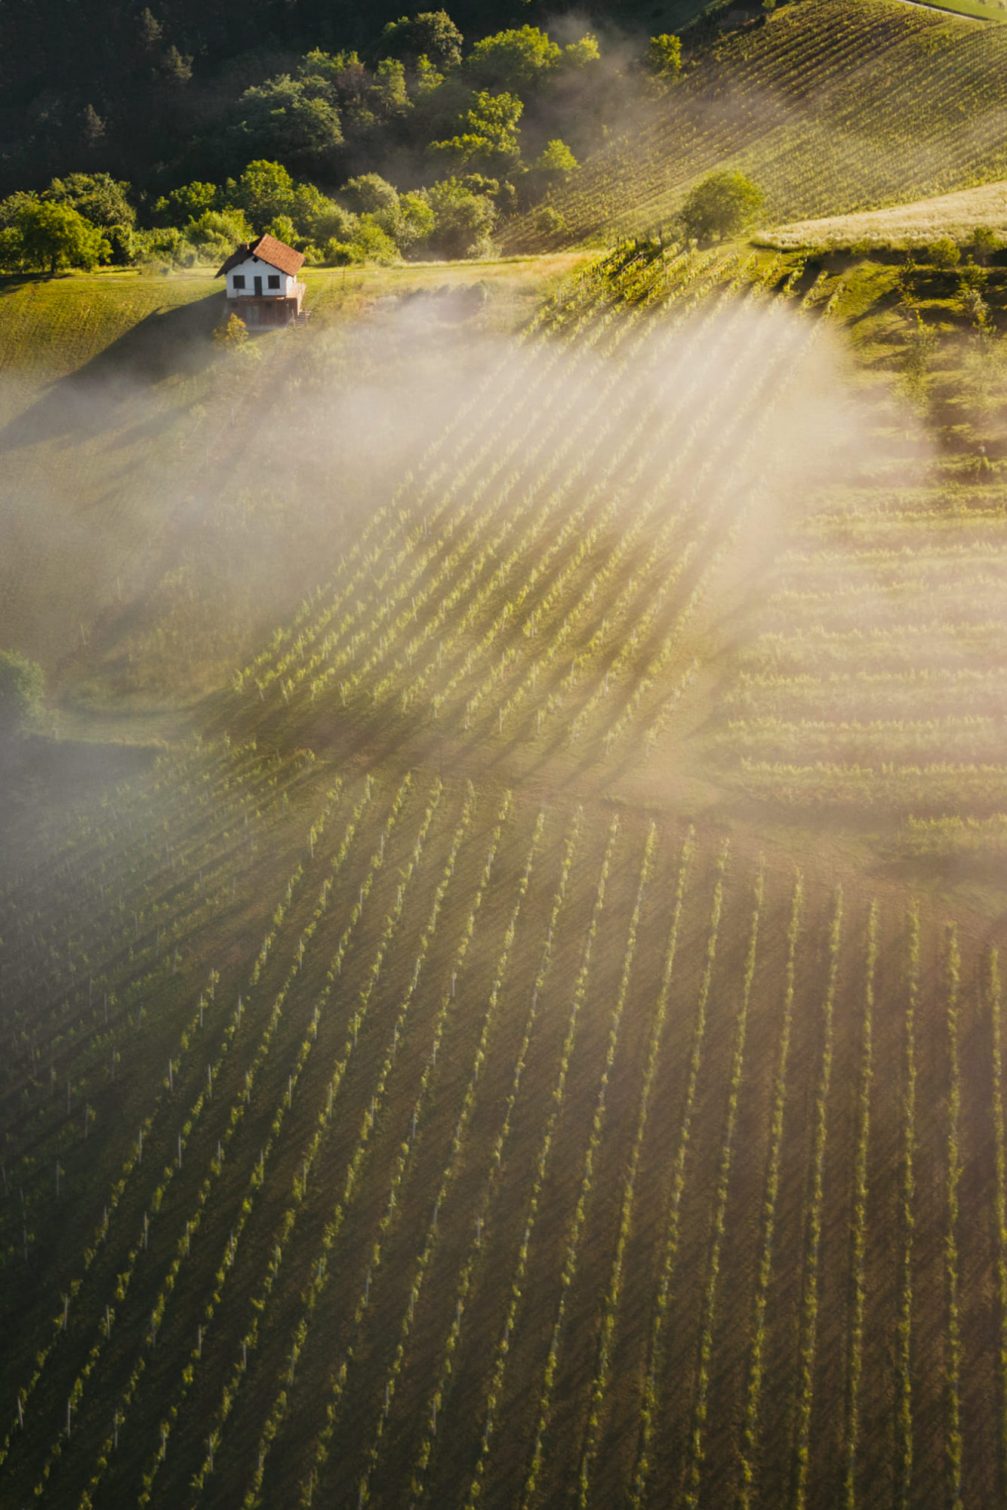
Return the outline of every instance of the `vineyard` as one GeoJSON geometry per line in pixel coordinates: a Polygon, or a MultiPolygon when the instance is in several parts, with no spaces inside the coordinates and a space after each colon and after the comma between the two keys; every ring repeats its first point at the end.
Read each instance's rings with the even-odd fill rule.
{"type": "MultiPolygon", "coordinates": [[[[54,721],[95,701],[92,751],[116,724],[141,727],[167,661],[189,703],[162,702],[162,738],[73,794],[47,790],[44,763],[3,813],[0,926],[0,1504],[71,1507],[551,1507],[716,1510],[999,1505],[1007,1499],[1007,1117],[1004,1094],[1007,610],[1007,253],[802,242],[786,235],[698,248],[656,238],[530,263],[468,264],[449,288],[434,269],[317,274],[318,321],[261,346],[122,386],[104,432],[49,424],[79,360],[121,377],[149,337],[150,287],[103,347],[100,307],[60,372],[7,388],[14,490],[3,571],[5,620],[59,643],[54,721]],[[32,509],[34,478],[64,468],[96,522],[77,581],[32,509]],[[223,561],[243,592],[202,593],[223,561]],[[270,426],[245,407],[284,389],[270,426]],[[299,455],[285,484],[279,428],[299,455]]],[[[715,44],[723,88],[686,130],[695,73],[644,138],[654,182],[589,166],[564,211],[584,234],[620,210],[659,221],[679,193],[656,170],[673,139],[683,186],[743,134],[788,215],[867,204],[1005,171],[975,97],[1002,111],[1001,32],[909,6],[805,0],[715,44]],[[853,92],[886,93],[862,187],[852,129],[811,169],[853,92]],[[808,90],[822,110],[799,152],[776,115],[808,90]]],[[[80,297],[10,290],[21,332],[80,297]]],[[[199,318],[194,280],[156,318],[199,318]]]]}
{"type": "MultiPolygon", "coordinates": [[[[915,311],[932,324],[914,327],[881,311],[895,270],[880,270],[866,304],[857,304],[861,339],[884,358],[872,388],[871,430],[864,438],[864,464],[847,485],[822,490],[818,509],[801,520],[767,579],[764,600],[738,653],[726,693],[727,722],[716,740],[732,752],[734,776],[754,799],[870,828],[893,853],[937,860],[954,856],[995,866],[1002,856],[1007,770],[1003,763],[1005,664],[1000,630],[1007,602],[1003,560],[1007,503],[1000,462],[1003,444],[995,401],[974,386],[977,360],[995,338],[990,332],[963,333],[941,275],[920,271],[915,311]],[[929,353],[915,401],[923,410],[918,429],[895,422],[907,355],[922,328],[929,353]]],[[[1002,311],[1007,286],[994,279],[987,288],[991,312],[1002,311]]]]}
{"type": "Polygon", "coordinates": [[[351,743],[417,750],[442,761],[459,748],[527,775],[548,762],[588,773],[599,757],[614,761],[654,749],[695,673],[710,589],[780,476],[778,437],[786,394],[812,373],[818,325],[799,314],[815,307],[818,284],[802,295],[781,261],[733,253],[657,258],[621,253],[578,275],[486,377],[469,403],[385,507],[375,511],[329,586],[307,599],[296,619],[234,677],[227,726],[274,740],[296,736],[316,748],[351,743]],[[785,285],[774,300],[766,292],[777,280],[785,285]]]}
{"type": "Polygon", "coordinates": [[[815,4],[782,6],[762,27],[731,32],[701,52],[674,88],[662,100],[642,105],[633,129],[591,158],[569,187],[556,191],[550,201],[562,219],[561,228],[544,231],[534,211],[513,223],[504,244],[513,250],[651,231],[671,221],[691,186],[713,168],[739,168],[763,189],[763,224],[843,214],[913,200],[1007,177],[1007,139],[1002,121],[1007,88],[1007,32],[1000,25],[980,25],[922,5],[893,4],[888,0],[815,0],[815,4]]]}
{"type": "Polygon", "coordinates": [[[36,1343],[4,1352],[4,1483],[12,1504],[49,1494],[60,1504],[403,1502],[544,1504],[573,1491],[579,1503],[811,1503],[902,1490],[914,1503],[936,1479],[978,1505],[995,1499],[1003,1455],[1002,1294],[973,1278],[1003,1271],[997,1223],[962,1221],[958,1209],[1003,1203],[1002,1008],[997,952],[908,908],[788,875],[680,825],[558,802],[538,806],[500,785],[447,781],[428,773],[338,775],[314,761],[264,759],[248,747],[167,763],[150,785],[79,829],[55,877],[47,866],[5,902],[4,1322],[36,1343]],[[128,874],[107,865],[132,831],[159,832],[170,799],[171,827],[128,874]]]}

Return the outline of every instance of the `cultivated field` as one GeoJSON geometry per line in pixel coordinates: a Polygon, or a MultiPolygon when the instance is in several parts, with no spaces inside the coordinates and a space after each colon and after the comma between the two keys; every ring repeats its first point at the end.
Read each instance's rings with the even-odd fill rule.
{"type": "MultiPolygon", "coordinates": [[[[3,1230],[7,1335],[3,1472],[16,1503],[40,1493],[67,1504],[554,1504],[808,1504],[995,1500],[1005,1465],[1002,1214],[1007,1197],[998,929],[964,904],[959,917],[826,851],[785,859],[710,783],[737,781],[771,827],[808,808],[905,815],[902,854],[1003,850],[996,714],[976,711],[998,679],[1000,460],[969,474],[969,448],[929,482],[916,444],[899,460],[898,370],[865,380],[880,437],[847,492],[795,507],[816,466],[779,464],[774,426],[812,382],[833,393],[819,356],[888,271],[866,263],[837,276],[782,255],[728,251],[691,256],[622,253],[573,274],[499,360],[297,617],[242,669],[209,714],[231,737],[162,762],[73,824],[56,814],[3,900],[6,1125],[3,1230]]],[[[883,300],[862,346],[905,339],[883,300]]]]}
{"type": "Polygon", "coordinates": [[[498,783],[467,784],[424,771],[380,775],[260,757],[246,748],[166,763],[153,782],[80,827],[57,873],[40,866],[5,903],[6,1092],[5,1325],[33,1343],[5,1353],[4,1479],[15,1503],[41,1492],[65,1504],[228,1503],[554,1503],[562,1492],[582,1503],[855,1503],[869,1492],[920,1504],[936,1483],[978,1505],[995,1499],[1002,1463],[1002,1285],[998,1211],[1005,1199],[1000,987],[995,952],[917,907],[819,885],[669,819],[526,798],[498,783]],[[128,874],[118,859],[130,834],[157,832],[165,816],[164,844],[133,843],[128,874]]]}
{"type": "MultiPolygon", "coordinates": [[[[0,874],[0,1503],[96,1507],[760,1507],[989,1507],[1007,1499],[1007,1129],[1004,1084],[1007,609],[1007,266],[987,244],[985,265],[911,241],[915,250],[626,242],[595,256],[313,275],[309,325],[231,351],[198,335],[208,278],[165,282],[164,316],[146,277],[84,325],[78,279],[12,290],[2,632],[47,660],[59,728],[90,737],[91,759],[122,769],[101,738],[162,739],[133,775],[71,801],[46,772],[57,751],[68,788],[80,749],[43,735],[30,742],[0,874]],[[32,318],[59,331],[62,371],[22,360],[32,318]]],[[[709,153],[725,153],[718,98],[774,112],[782,62],[827,104],[866,79],[891,86],[861,201],[836,181],[812,191],[813,137],[766,180],[782,215],[877,201],[891,178],[930,189],[996,168],[974,99],[951,149],[949,113],[905,118],[901,166],[887,155],[910,59],[929,69],[934,103],[1001,95],[968,38],[1007,35],[903,5],[798,4],[717,46],[730,86],[711,104],[709,153]]],[[[662,185],[622,196],[646,220],[706,165],[686,137],[662,185]]],[[[590,169],[579,227],[604,223],[590,169]]]]}
{"type": "Polygon", "coordinates": [[[763,26],[730,32],[705,53],[662,100],[643,105],[632,130],[586,163],[583,172],[551,199],[566,228],[544,234],[534,212],[514,223],[504,244],[515,249],[649,232],[671,221],[694,183],[714,168],[737,167],[765,191],[764,224],[843,214],[930,196],[1006,177],[1007,143],[1003,124],[1007,85],[1007,30],[951,16],[928,7],[885,0],[817,0],[813,6],[782,6],[763,26]]]}

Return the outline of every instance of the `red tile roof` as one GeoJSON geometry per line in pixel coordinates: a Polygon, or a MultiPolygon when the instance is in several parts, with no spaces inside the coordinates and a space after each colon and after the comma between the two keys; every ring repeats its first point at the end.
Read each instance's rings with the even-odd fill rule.
{"type": "Polygon", "coordinates": [[[220,268],[216,276],[221,276],[242,263],[250,257],[254,257],[268,265],[290,276],[295,276],[302,266],[305,260],[304,254],[295,250],[270,234],[265,233],[252,242],[239,245],[220,268]]]}

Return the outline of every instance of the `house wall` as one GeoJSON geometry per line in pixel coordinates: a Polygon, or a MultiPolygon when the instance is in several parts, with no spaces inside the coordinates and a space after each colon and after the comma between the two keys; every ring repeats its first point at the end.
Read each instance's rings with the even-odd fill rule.
{"type": "Polygon", "coordinates": [[[228,272],[226,276],[227,298],[255,297],[254,277],[262,276],[262,297],[292,297],[296,295],[296,277],[285,274],[257,258],[252,257],[228,272]],[[268,280],[270,274],[280,277],[280,285],[278,289],[269,289],[268,280]],[[235,287],[234,280],[236,275],[244,277],[245,288],[235,287]]]}

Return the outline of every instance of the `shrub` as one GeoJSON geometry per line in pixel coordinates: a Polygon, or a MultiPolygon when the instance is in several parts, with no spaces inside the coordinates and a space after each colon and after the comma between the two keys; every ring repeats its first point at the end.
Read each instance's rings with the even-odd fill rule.
{"type": "Polygon", "coordinates": [[[40,666],[17,651],[0,651],[0,738],[8,738],[23,732],[37,714],[41,705],[44,689],[44,674],[40,666]]]}
{"type": "Polygon", "coordinates": [[[1004,242],[997,232],[990,226],[977,226],[972,233],[970,240],[970,245],[973,255],[978,262],[985,263],[1004,248],[1004,242]]]}
{"type": "Polygon", "coordinates": [[[558,235],[567,229],[567,223],[564,216],[552,205],[543,205],[535,212],[534,223],[537,230],[546,235],[558,235]]]}
{"type": "Polygon", "coordinates": [[[197,259],[197,250],[176,226],[168,226],[134,234],[134,256],[137,261],[161,268],[166,272],[172,268],[193,266],[197,259]]]}
{"type": "Polygon", "coordinates": [[[248,330],[245,324],[237,314],[232,312],[225,321],[216,327],[213,334],[214,342],[226,349],[233,349],[241,347],[250,339],[248,330]]]}
{"type": "Polygon", "coordinates": [[[949,270],[957,267],[961,259],[961,252],[956,242],[948,236],[937,239],[926,248],[926,258],[931,265],[942,270],[949,270]]]}
{"type": "Polygon", "coordinates": [[[562,139],[554,138],[548,141],[533,166],[536,172],[553,177],[564,177],[577,170],[579,165],[573,153],[562,139]]]}

